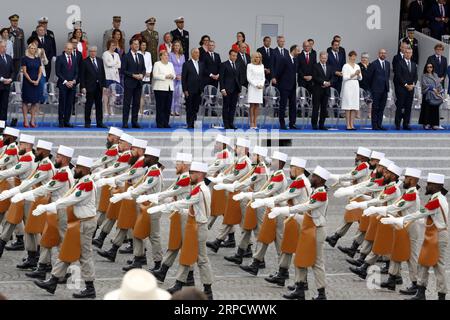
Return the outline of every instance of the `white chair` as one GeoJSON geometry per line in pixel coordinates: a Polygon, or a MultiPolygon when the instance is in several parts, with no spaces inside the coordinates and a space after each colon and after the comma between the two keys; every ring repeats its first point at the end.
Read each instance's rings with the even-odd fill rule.
{"type": "Polygon", "coordinates": [[[411,113],[411,119],[415,118],[414,117],[414,113],[418,113],[420,114],[422,99],[422,91],[421,87],[420,82],[418,82],[415,87],[414,92],[414,96],[412,108],[411,113]]]}
{"type": "Polygon", "coordinates": [[[249,123],[249,111],[248,96],[247,87],[243,86],[242,85],[241,90],[241,91],[239,95],[236,110],[236,117],[241,119],[241,128],[244,128],[245,122],[249,123]]]}
{"type": "Polygon", "coordinates": [[[80,84],[79,83],[76,87],[75,100],[76,98],[74,106],[75,110],[73,112],[75,118],[74,122],[77,123],[78,118],[81,117],[82,121],[84,121],[84,113],[86,101],[86,94],[82,92],[80,88],[80,84]]]}
{"type": "Polygon", "coordinates": [[[450,127],[450,96],[446,95],[446,97],[444,100],[443,104],[440,106],[441,110],[442,111],[446,111],[447,116],[446,117],[446,124],[445,126],[449,131],[450,127]]]}
{"type": "Polygon", "coordinates": [[[388,94],[385,110],[384,114],[388,119],[389,124],[391,125],[394,123],[396,108],[396,99],[395,90],[393,89],[393,85],[391,85],[391,88],[388,94]]]}
{"type": "Polygon", "coordinates": [[[336,120],[336,128],[338,128],[340,116],[344,113],[341,109],[341,98],[339,93],[335,88],[331,87],[330,88],[330,96],[328,100],[328,110],[327,112],[329,117],[332,118],[331,115],[335,115],[334,116],[336,120]]]}
{"type": "Polygon", "coordinates": [[[362,119],[362,122],[363,126],[367,126],[368,124],[370,114],[373,101],[372,97],[370,92],[360,88],[360,122],[362,119]]]}
{"type": "Polygon", "coordinates": [[[297,102],[297,111],[300,111],[302,115],[303,121],[303,126],[302,124],[303,129],[307,126],[308,120],[312,113],[312,98],[311,94],[306,88],[302,87],[298,87],[296,92],[297,102]]]}
{"type": "MultiPolygon", "coordinates": [[[[263,121],[263,127],[266,123],[266,121],[269,114],[274,118],[275,112],[276,114],[279,110],[280,98],[280,94],[279,90],[275,87],[270,85],[264,89],[264,103],[263,112],[264,116],[263,121]]],[[[272,120],[272,129],[274,124],[272,120]]]]}
{"type": "Polygon", "coordinates": [[[214,113],[216,118],[212,120],[212,127],[217,129],[223,128],[222,113],[222,96],[220,92],[217,87],[210,85],[206,85],[203,91],[201,103],[199,112],[202,118],[202,122],[204,123],[205,117],[212,118],[214,113]]]}
{"type": "Polygon", "coordinates": [[[152,117],[156,115],[156,108],[154,102],[154,94],[152,88],[150,84],[144,84],[142,88],[141,97],[141,98],[143,102],[143,111],[141,116],[140,117],[141,122],[145,116],[149,116],[149,127],[151,127],[152,117]]]}
{"type": "Polygon", "coordinates": [[[16,118],[17,120],[22,104],[22,84],[18,81],[14,81],[11,86],[10,94],[9,99],[9,105],[13,107],[8,108],[8,113],[9,113],[8,117],[9,119],[16,118]]]}
{"type": "MultiPolygon", "coordinates": [[[[115,113],[113,114],[117,114],[121,115],[123,111],[124,87],[123,89],[122,85],[121,85],[117,83],[112,83],[108,88],[108,102],[110,109],[115,113]]],[[[112,118],[108,115],[108,120],[112,118]]],[[[121,125],[121,118],[120,120],[119,119],[121,125]]]]}

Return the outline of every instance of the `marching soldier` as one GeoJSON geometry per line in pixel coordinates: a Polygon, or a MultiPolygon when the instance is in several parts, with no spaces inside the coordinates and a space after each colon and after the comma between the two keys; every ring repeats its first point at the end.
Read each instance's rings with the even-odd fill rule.
{"type": "Polygon", "coordinates": [[[205,184],[204,180],[208,170],[208,164],[197,162],[192,162],[190,170],[190,184],[194,187],[187,198],[159,206],[148,208],[150,214],[162,212],[169,213],[175,210],[188,210],[188,216],[184,232],[183,242],[180,253],[179,266],[176,277],[176,282],[174,286],[168,290],[171,294],[182,289],[186,284],[188,280],[188,276],[193,265],[197,264],[204,289],[204,293],[207,295],[209,300],[213,300],[212,285],[212,272],[210,263],[207,253],[206,242],[208,235],[208,230],[207,225],[210,212],[211,197],[209,188],[205,184]]]}
{"type": "MultiPolygon", "coordinates": [[[[170,203],[184,199],[189,195],[191,188],[189,171],[192,160],[192,155],[185,153],[177,153],[176,158],[176,173],[178,176],[175,182],[168,188],[164,191],[159,193],[144,195],[139,196],[136,201],[138,203],[142,203],[149,202],[154,205],[157,205],[162,202],[170,203]]],[[[150,269],[158,281],[163,282],[169,269],[173,264],[182,246],[182,232],[186,223],[188,214],[186,210],[174,210],[170,216],[168,249],[164,255],[160,268],[156,270],[150,269]]],[[[193,286],[194,284],[193,271],[190,271],[188,275],[187,284],[193,286]]]]}
{"type": "Polygon", "coordinates": [[[325,184],[330,177],[330,173],[319,165],[314,171],[311,180],[311,185],[313,191],[308,201],[291,207],[277,207],[273,208],[268,217],[273,219],[281,215],[292,215],[303,214],[303,220],[294,260],[295,268],[295,288],[292,292],[283,295],[284,298],[294,300],[294,299],[305,300],[305,295],[307,275],[307,268],[313,269],[316,286],[318,291],[318,296],[313,300],[327,300],[325,289],[326,285],[325,278],[325,270],[323,254],[323,246],[325,241],[326,233],[324,228],[326,223],[326,215],[328,204],[328,199],[325,184]]]}
{"type": "Polygon", "coordinates": [[[67,216],[68,226],[61,247],[58,258],[52,270],[50,279],[43,281],[34,279],[34,284],[52,294],[55,294],[59,279],[65,277],[69,265],[79,260],[81,267],[81,276],[85,283],[86,287],[78,293],[73,294],[73,298],[95,298],[96,294],[94,284],[95,273],[92,249],[92,234],[95,230],[96,226],[96,208],[95,204],[96,194],[96,189],[94,181],[90,176],[90,169],[93,164],[93,160],[87,157],[79,156],[77,160],[74,177],[77,181],[76,185],[67,192],[65,196],[56,201],[46,205],[40,205],[33,211],[33,215],[38,216],[46,212],[55,215],[59,209],[66,209],[72,206],[73,210],[67,210],[67,216]]]}
{"type": "MultiPolygon", "coordinates": [[[[211,249],[212,251],[217,253],[220,247],[225,247],[223,244],[227,236],[232,237],[226,247],[234,247],[235,246],[234,235],[234,231],[233,233],[234,226],[242,223],[242,219],[245,213],[242,209],[246,207],[241,206],[239,202],[234,201],[233,197],[236,193],[228,192],[224,216],[221,228],[217,237],[214,241],[206,243],[207,247],[211,249]]],[[[237,138],[236,143],[236,160],[230,172],[225,172],[215,177],[209,177],[208,179],[215,184],[225,183],[226,184],[231,184],[244,178],[249,174],[252,168],[249,156],[250,141],[242,138],[237,138]]]]}
{"type": "Polygon", "coordinates": [[[146,52],[150,52],[153,64],[157,61],[159,60],[158,51],[159,40],[159,36],[158,31],[154,30],[156,22],[156,18],[152,17],[151,17],[145,21],[146,25],[146,30],[142,31],[141,34],[143,38],[147,43],[147,47],[146,52]]]}
{"type": "MultiPolygon", "coordinates": [[[[26,180],[36,167],[35,160],[35,156],[32,149],[35,141],[35,137],[21,133],[19,140],[20,143],[19,148],[19,155],[20,157],[16,165],[6,170],[0,171],[0,180],[6,180],[4,179],[14,178],[14,183],[15,187],[11,189],[3,191],[0,195],[0,202],[9,199],[21,191],[19,187],[22,181],[26,180]]],[[[28,208],[28,204],[25,206],[23,202],[20,204],[10,205],[7,213],[5,217],[6,221],[0,237],[0,257],[2,256],[6,243],[11,237],[15,229],[19,225],[21,225],[24,217],[24,213],[28,208]]],[[[20,229],[20,235],[17,235],[18,239],[23,239],[23,233],[20,229]]],[[[11,149],[7,148],[6,155],[10,149],[11,150],[17,151],[14,145],[11,149]]]]}
{"type": "MultiPolygon", "coordinates": [[[[126,172],[115,177],[101,179],[97,181],[96,186],[101,187],[107,185],[114,187],[118,186],[122,188],[126,191],[132,186],[140,182],[141,178],[145,175],[146,169],[146,164],[144,160],[144,155],[147,144],[146,140],[134,139],[132,146],[132,156],[131,160],[132,167],[126,172]]],[[[110,250],[105,251],[99,250],[98,254],[114,263],[119,248],[123,243],[126,238],[129,229],[133,228],[137,215],[137,210],[135,201],[132,198],[131,200],[123,199],[120,205],[120,209],[117,221],[117,227],[118,231],[114,237],[113,244],[110,250]]]]}
{"type": "Polygon", "coordinates": [[[400,217],[389,217],[381,219],[381,223],[395,226],[399,228],[407,228],[408,224],[417,220],[424,218],[426,219],[424,241],[419,256],[418,260],[420,267],[417,293],[411,300],[426,300],[425,294],[429,276],[429,269],[433,268],[436,279],[436,288],[439,300],[445,300],[447,292],[446,269],[446,256],[448,248],[448,211],[449,209],[446,197],[447,191],[444,187],[445,177],[444,175],[429,173],[427,181],[426,194],[432,196],[425,206],[415,213],[400,217]]]}
{"type": "MultiPolygon", "coordinates": [[[[364,280],[367,276],[367,271],[369,267],[375,264],[380,257],[384,256],[388,256],[392,253],[393,231],[392,227],[381,224],[378,219],[374,222],[378,224],[371,252],[365,259],[363,264],[359,267],[350,266],[349,270],[364,280]]],[[[392,205],[401,195],[398,181],[403,171],[403,169],[394,164],[390,164],[384,174],[384,180],[387,185],[385,187],[382,193],[376,198],[368,201],[357,203],[360,209],[366,209],[371,206],[392,205]]]]}
{"type": "MultiPolygon", "coordinates": [[[[258,234],[257,243],[257,250],[250,265],[244,266],[240,265],[239,268],[255,276],[258,274],[259,269],[265,268],[265,261],[264,259],[269,245],[274,242],[277,253],[279,258],[281,251],[282,234],[284,225],[284,217],[279,217],[276,219],[270,219],[267,211],[264,215],[262,224],[258,234]]],[[[255,192],[243,192],[232,197],[237,201],[247,199],[250,201],[257,199],[266,199],[280,194],[287,188],[287,180],[283,170],[288,158],[287,154],[275,151],[272,156],[271,168],[273,171],[267,183],[261,191],[255,192]]]]}
{"type": "MultiPolygon", "coordinates": [[[[50,203],[55,202],[60,199],[71,189],[74,184],[74,179],[70,166],[70,162],[74,152],[74,149],[61,145],[57,151],[54,167],[56,168],[56,172],[49,182],[39,187],[15,196],[19,196],[25,200],[34,201],[38,198],[50,195],[50,203]]],[[[51,272],[52,268],[51,260],[52,252],[52,248],[58,247],[62,240],[67,229],[67,218],[66,209],[58,209],[56,215],[52,214],[46,215],[46,222],[40,243],[40,254],[37,268],[31,272],[24,274],[28,277],[43,280],[45,280],[47,272],[51,272]]]]}
{"type": "MultiPolygon", "coordinates": [[[[333,180],[337,181],[337,184],[343,185],[349,182],[354,185],[358,184],[369,179],[370,177],[370,166],[369,161],[371,154],[371,150],[363,147],[358,147],[355,158],[355,163],[356,167],[350,172],[346,174],[340,175],[332,174],[330,178],[333,180]]],[[[350,214],[346,212],[343,223],[337,229],[333,236],[325,238],[326,240],[331,247],[335,247],[339,239],[344,236],[348,231],[354,222],[359,222],[362,212],[358,212],[357,214],[350,214]]]]}
{"type": "MultiPolygon", "coordinates": [[[[389,276],[387,281],[381,283],[380,287],[395,291],[397,281],[401,280],[400,268],[402,262],[408,262],[409,277],[412,285],[404,290],[400,290],[400,294],[414,295],[417,291],[417,266],[419,243],[419,232],[417,223],[410,223],[408,227],[400,230],[394,229],[394,236],[392,252],[390,257],[389,276]]],[[[401,198],[397,199],[396,202],[389,206],[379,207],[370,207],[364,210],[364,216],[380,215],[385,217],[388,215],[403,217],[417,212],[420,208],[420,200],[418,192],[418,183],[421,176],[421,170],[410,168],[405,168],[405,178],[403,184],[405,191],[401,198]]]]}

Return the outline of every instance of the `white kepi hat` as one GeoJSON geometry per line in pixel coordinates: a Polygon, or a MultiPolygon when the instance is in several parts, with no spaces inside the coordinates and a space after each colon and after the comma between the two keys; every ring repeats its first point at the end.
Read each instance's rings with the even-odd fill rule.
{"type": "Polygon", "coordinates": [[[444,184],[445,180],[445,176],[441,174],[429,173],[428,175],[427,182],[432,183],[440,184],[444,184]]]}
{"type": "Polygon", "coordinates": [[[387,168],[387,170],[393,173],[398,176],[401,176],[403,172],[403,169],[393,163],[391,163],[387,168]]]}
{"type": "Polygon", "coordinates": [[[52,150],[53,143],[51,142],[50,142],[43,140],[39,140],[37,144],[36,148],[43,149],[50,151],[52,150]]]}
{"type": "Polygon", "coordinates": [[[195,162],[192,162],[190,169],[190,171],[193,171],[207,173],[208,169],[208,164],[194,161],[195,162]]]}
{"type": "Polygon", "coordinates": [[[77,165],[85,167],[90,168],[92,167],[94,162],[93,161],[92,159],[87,157],[81,156],[79,156],[77,160],[76,166],[77,165]]]}
{"type": "Polygon", "coordinates": [[[222,143],[227,145],[230,146],[231,146],[231,138],[227,137],[223,135],[219,134],[216,138],[216,142],[222,143]]]}
{"type": "Polygon", "coordinates": [[[134,138],[133,142],[132,143],[132,147],[144,149],[147,147],[147,142],[146,140],[138,139],[134,138]]]}
{"type": "Polygon", "coordinates": [[[250,147],[250,141],[246,139],[242,138],[237,138],[236,145],[237,146],[248,148],[250,147]]]}
{"type": "Polygon", "coordinates": [[[135,138],[130,135],[125,133],[124,133],[120,136],[120,140],[124,141],[130,144],[132,144],[134,139],[135,138]]]}
{"type": "Polygon", "coordinates": [[[156,148],[150,147],[146,147],[145,151],[145,155],[149,155],[157,157],[160,157],[160,154],[161,150],[156,148]]]}
{"type": "Polygon", "coordinates": [[[324,179],[324,180],[328,180],[330,177],[330,172],[327,170],[319,166],[317,166],[314,171],[313,174],[314,174],[324,179]]]}
{"type": "Polygon", "coordinates": [[[19,142],[28,143],[34,145],[35,141],[35,137],[30,135],[25,134],[21,134],[19,140],[19,142]]]}
{"type": "Polygon", "coordinates": [[[290,165],[293,166],[294,166],[305,169],[304,168],[306,167],[307,160],[302,159],[297,157],[292,157],[291,160],[290,165]]]}
{"type": "Polygon", "coordinates": [[[421,170],[413,168],[406,168],[405,171],[404,176],[407,176],[416,178],[420,179],[421,175],[421,170]]]}
{"type": "Polygon", "coordinates": [[[65,156],[69,158],[72,158],[74,153],[74,149],[69,147],[63,146],[65,145],[60,145],[57,151],[57,155],[58,154],[65,156]]]}
{"type": "Polygon", "coordinates": [[[121,288],[110,292],[105,295],[103,300],[170,300],[172,295],[165,290],[158,288],[156,279],[151,273],[143,269],[132,269],[126,273],[122,280],[121,288]]]}
{"type": "Polygon", "coordinates": [[[14,128],[8,127],[7,126],[4,130],[3,135],[8,135],[18,138],[20,134],[20,130],[14,128]]]}
{"type": "Polygon", "coordinates": [[[372,153],[370,149],[363,147],[359,147],[357,150],[356,154],[359,155],[369,158],[370,158],[371,154],[372,153]]]}
{"type": "Polygon", "coordinates": [[[268,149],[266,147],[256,146],[253,149],[253,153],[264,157],[267,157],[268,153],[268,149]]]}
{"type": "Polygon", "coordinates": [[[379,161],[379,165],[384,166],[382,167],[388,168],[389,166],[390,165],[394,163],[394,162],[386,158],[383,158],[379,161]]]}
{"type": "Polygon", "coordinates": [[[109,134],[114,135],[120,138],[122,136],[123,132],[122,130],[115,127],[111,127],[108,133],[109,134]]]}
{"type": "Polygon", "coordinates": [[[187,153],[177,153],[175,162],[176,161],[187,163],[191,163],[192,161],[192,155],[187,153]]]}
{"type": "Polygon", "coordinates": [[[278,151],[274,151],[272,155],[272,159],[276,159],[284,162],[287,162],[288,156],[287,154],[286,154],[278,151]]]}
{"type": "Polygon", "coordinates": [[[370,157],[371,159],[380,160],[384,158],[385,158],[385,153],[380,152],[376,151],[373,151],[370,157]]]}

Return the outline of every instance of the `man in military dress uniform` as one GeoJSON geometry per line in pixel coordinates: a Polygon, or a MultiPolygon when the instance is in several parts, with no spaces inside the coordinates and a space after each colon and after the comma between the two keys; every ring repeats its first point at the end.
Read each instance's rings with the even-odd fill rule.
{"type": "Polygon", "coordinates": [[[414,36],[415,32],[415,28],[407,28],[407,36],[401,39],[400,44],[403,42],[403,43],[407,43],[412,50],[413,50],[413,54],[411,60],[417,64],[419,63],[419,45],[418,41],[414,36]]]}
{"type": "Polygon", "coordinates": [[[189,33],[188,31],[184,29],[184,17],[180,16],[174,20],[174,21],[176,25],[178,27],[170,32],[172,36],[173,41],[177,40],[181,42],[184,53],[184,55],[187,62],[189,59],[189,33]]]}
{"type": "Polygon", "coordinates": [[[9,37],[13,44],[13,50],[14,56],[13,54],[14,71],[13,80],[15,81],[19,80],[17,78],[20,71],[21,65],[21,60],[25,53],[26,48],[25,45],[25,35],[23,30],[18,26],[19,20],[19,15],[14,14],[9,17],[11,26],[9,28],[9,37]]]}
{"type": "Polygon", "coordinates": [[[146,25],[146,30],[142,31],[141,34],[143,38],[147,43],[147,47],[146,52],[150,52],[153,64],[157,61],[159,60],[158,50],[159,40],[159,35],[158,31],[155,30],[156,18],[152,17],[151,17],[145,21],[146,25]]]}
{"type": "Polygon", "coordinates": [[[102,45],[103,51],[101,52],[104,52],[108,50],[107,46],[107,42],[112,38],[112,33],[114,29],[118,29],[121,30],[123,38],[124,39],[126,39],[125,32],[119,28],[121,28],[121,16],[113,16],[112,27],[112,28],[105,31],[103,35],[103,41],[102,45]]]}

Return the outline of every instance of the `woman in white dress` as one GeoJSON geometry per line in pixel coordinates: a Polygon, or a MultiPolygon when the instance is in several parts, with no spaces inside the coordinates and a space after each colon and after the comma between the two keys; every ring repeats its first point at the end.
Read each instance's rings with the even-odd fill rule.
{"type": "Polygon", "coordinates": [[[118,53],[115,51],[118,46],[117,40],[111,39],[107,43],[107,51],[103,52],[102,59],[104,64],[106,84],[107,88],[104,90],[103,101],[109,115],[113,115],[113,113],[109,99],[110,94],[109,89],[110,85],[115,84],[120,84],[121,79],[120,78],[121,59],[118,53]]]}
{"type": "Polygon", "coordinates": [[[356,117],[359,110],[360,104],[360,90],[359,83],[362,79],[361,71],[359,66],[356,62],[357,54],[355,51],[351,51],[348,56],[349,56],[348,63],[344,65],[342,70],[343,76],[343,83],[341,93],[341,101],[342,99],[341,107],[346,113],[346,120],[347,130],[356,130],[354,127],[354,121],[356,117]]]}
{"type": "Polygon", "coordinates": [[[247,79],[249,84],[248,87],[248,102],[250,106],[250,129],[257,129],[257,121],[259,105],[263,103],[263,92],[265,81],[265,76],[264,67],[262,63],[262,55],[258,52],[252,54],[251,59],[251,63],[247,67],[247,79]]]}

